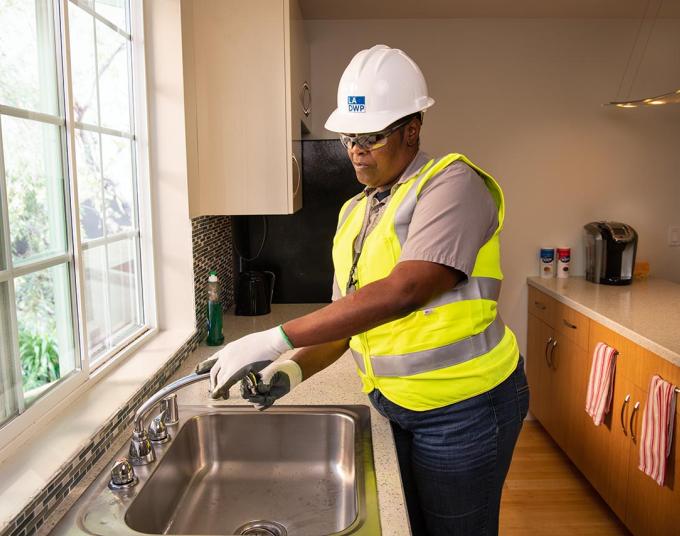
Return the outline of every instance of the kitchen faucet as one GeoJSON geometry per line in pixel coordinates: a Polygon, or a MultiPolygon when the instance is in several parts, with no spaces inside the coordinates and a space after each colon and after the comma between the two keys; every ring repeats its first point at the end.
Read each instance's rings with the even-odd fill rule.
{"type": "Polygon", "coordinates": [[[132,465],[145,465],[155,460],[155,453],[151,442],[162,443],[169,439],[165,424],[176,424],[178,412],[175,392],[184,387],[210,377],[209,370],[199,372],[195,372],[181,378],[159,390],[138,408],[134,416],[132,437],[129,450],[129,460],[132,465]],[[149,426],[149,433],[144,429],[143,422],[144,418],[160,401],[162,409],[160,415],[155,418],[149,426]]]}

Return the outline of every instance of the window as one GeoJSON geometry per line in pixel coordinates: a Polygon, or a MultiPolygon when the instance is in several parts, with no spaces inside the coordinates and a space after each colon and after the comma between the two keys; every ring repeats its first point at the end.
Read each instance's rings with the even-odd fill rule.
{"type": "Polygon", "coordinates": [[[149,252],[141,250],[147,231],[139,221],[146,175],[138,143],[145,135],[135,115],[143,113],[142,91],[136,87],[142,54],[136,50],[131,22],[134,18],[129,0],[0,0],[0,251],[0,426],[31,409],[63,397],[88,379],[92,372],[142,335],[153,323],[149,308],[151,282],[144,271],[149,252]]]}

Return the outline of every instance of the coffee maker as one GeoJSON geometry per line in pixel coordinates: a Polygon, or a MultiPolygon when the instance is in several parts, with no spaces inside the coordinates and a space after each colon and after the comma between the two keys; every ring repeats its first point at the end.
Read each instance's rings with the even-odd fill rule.
{"type": "Polygon", "coordinates": [[[585,232],[586,260],[586,279],[595,283],[613,285],[627,285],[632,283],[638,237],[636,232],[631,226],[619,222],[599,221],[589,223],[584,226],[585,232]]]}

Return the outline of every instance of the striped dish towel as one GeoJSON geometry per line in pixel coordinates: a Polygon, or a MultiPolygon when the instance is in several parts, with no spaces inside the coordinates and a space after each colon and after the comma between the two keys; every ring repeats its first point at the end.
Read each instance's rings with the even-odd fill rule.
{"type": "Polygon", "coordinates": [[[675,386],[656,375],[651,378],[647,402],[643,416],[640,438],[640,459],[639,469],[652,478],[662,487],[665,477],[667,458],[671,449],[676,401],[675,386]]]}
{"type": "Polygon", "coordinates": [[[616,349],[604,343],[601,342],[596,345],[593,355],[590,375],[587,392],[586,407],[586,411],[593,419],[594,425],[599,426],[602,422],[605,415],[610,409],[613,390],[613,386],[616,364],[616,358],[618,354],[616,349]]]}

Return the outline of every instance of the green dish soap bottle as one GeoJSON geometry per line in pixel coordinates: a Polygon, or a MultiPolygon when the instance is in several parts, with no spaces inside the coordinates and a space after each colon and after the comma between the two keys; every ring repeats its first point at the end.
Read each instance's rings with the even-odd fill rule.
{"type": "Polygon", "coordinates": [[[208,309],[207,314],[208,329],[207,346],[218,346],[222,344],[224,340],[223,331],[223,325],[222,306],[219,297],[219,283],[216,271],[211,271],[209,275],[207,286],[208,303],[207,305],[208,309]]]}

